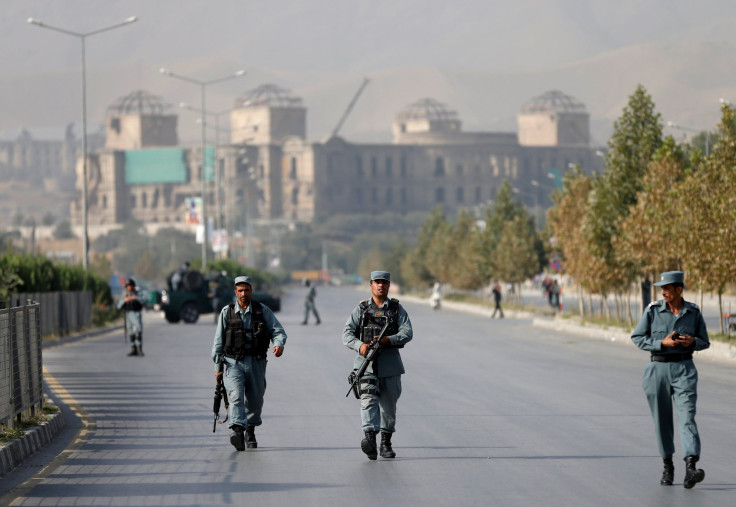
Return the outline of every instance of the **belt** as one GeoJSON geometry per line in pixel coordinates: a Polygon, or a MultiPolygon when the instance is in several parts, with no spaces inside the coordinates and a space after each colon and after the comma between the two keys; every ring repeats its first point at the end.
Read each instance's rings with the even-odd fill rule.
{"type": "Polygon", "coordinates": [[[691,360],[693,357],[693,353],[673,353],[669,354],[651,354],[651,361],[656,362],[679,362],[687,360],[691,360]]]}

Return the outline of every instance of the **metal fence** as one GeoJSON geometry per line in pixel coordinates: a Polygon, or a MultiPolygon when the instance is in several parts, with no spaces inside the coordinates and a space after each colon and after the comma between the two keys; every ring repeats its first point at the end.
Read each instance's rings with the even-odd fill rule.
{"type": "Polygon", "coordinates": [[[53,335],[64,336],[92,325],[92,318],[93,296],[91,291],[60,291],[56,292],[28,293],[11,294],[9,307],[20,306],[30,299],[41,304],[40,316],[41,336],[53,335]]]}
{"type": "Polygon", "coordinates": [[[29,302],[23,306],[0,310],[0,423],[13,426],[23,413],[31,415],[42,409],[43,400],[42,385],[41,309],[39,302],[29,302]]]}

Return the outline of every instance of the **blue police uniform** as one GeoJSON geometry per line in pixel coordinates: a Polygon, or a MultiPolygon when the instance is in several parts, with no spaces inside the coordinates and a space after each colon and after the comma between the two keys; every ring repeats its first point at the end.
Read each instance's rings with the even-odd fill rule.
{"type": "MultiPolygon", "coordinates": [[[[692,359],[692,352],[707,349],[710,345],[707,329],[702,315],[697,305],[683,300],[683,307],[676,316],[663,299],[649,304],[631,336],[632,341],[641,349],[650,352],[651,360],[644,370],[642,383],[654,421],[659,453],[665,460],[666,469],[675,450],[674,445],[673,400],[678,419],[680,436],[685,459],[692,458],[693,463],[699,459],[701,444],[697,426],[695,421],[696,409],[698,372],[692,359]],[[662,341],[674,331],[682,335],[691,335],[695,341],[694,346],[687,348],[683,345],[671,347],[662,347],[662,341]]],[[[671,281],[673,275],[680,284],[683,276],[680,272],[663,273],[663,281],[671,281]]],[[[663,477],[662,484],[671,484],[671,479],[667,482],[663,477]]],[[[660,286],[667,283],[659,282],[660,286]]]]}
{"type": "Polygon", "coordinates": [[[131,278],[126,284],[126,288],[119,299],[116,305],[118,309],[125,309],[125,328],[131,344],[132,349],[129,355],[131,356],[144,355],[142,349],[142,312],[143,304],[138,294],[135,290],[135,284],[131,278]],[[135,299],[126,303],[125,298],[133,296],[135,299]],[[128,285],[134,287],[132,292],[127,290],[128,285]]]}
{"type": "MultiPolygon", "coordinates": [[[[224,384],[227,391],[230,404],[230,415],[231,427],[240,426],[241,428],[258,426],[262,424],[261,414],[266,386],[266,358],[252,355],[246,355],[239,359],[225,356],[224,384]]],[[[226,305],[222,310],[219,316],[211,354],[213,361],[217,364],[224,353],[224,337],[227,329],[230,306],[226,305]]],[[[284,347],[287,336],[282,326],[269,308],[261,304],[265,327],[271,332],[271,345],[284,347]]],[[[248,347],[253,341],[251,322],[253,302],[244,310],[236,301],[233,311],[240,317],[245,333],[245,342],[248,347]]],[[[236,277],[235,284],[239,283],[236,277]]]]}
{"type": "MultiPolygon", "coordinates": [[[[360,388],[362,431],[382,434],[382,449],[386,442],[390,445],[390,435],[395,432],[397,402],[401,394],[401,376],[405,372],[399,349],[413,338],[412,324],[407,313],[397,301],[398,309],[396,317],[397,332],[389,336],[390,346],[381,348],[380,352],[368,368],[360,383],[360,388]]],[[[360,326],[364,309],[359,304],[352,312],[344,327],[343,336],[343,345],[359,353],[354,360],[354,369],[359,369],[365,359],[360,354],[360,349],[364,342],[360,338],[361,333],[360,326]]],[[[388,310],[392,300],[388,299],[379,307],[372,298],[367,301],[366,309],[378,310],[379,309],[388,310]]],[[[383,272],[372,272],[372,281],[378,276],[388,280],[389,273],[383,272]]]]}

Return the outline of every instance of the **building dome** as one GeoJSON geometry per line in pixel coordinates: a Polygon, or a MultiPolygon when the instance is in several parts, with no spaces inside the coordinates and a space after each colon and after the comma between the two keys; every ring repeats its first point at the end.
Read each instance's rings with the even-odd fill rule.
{"type": "Polygon", "coordinates": [[[530,100],[522,105],[521,113],[535,113],[544,112],[567,113],[585,113],[586,109],[585,105],[573,97],[569,96],[558,90],[551,90],[530,100]]]}
{"type": "Polygon", "coordinates": [[[397,114],[398,120],[420,119],[424,119],[432,121],[449,121],[458,119],[458,115],[456,111],[451,110],[444,104],[432,98],[424,98],[412,104],[397,114]]]}
{"type": "Polygon", "coordinates": [[[269,106],[270,107],[303,107],[301,98],[291,94],[289,90],[280,87],[274,84],[269,83],[261,85],[254,89],[247,92],[242,96],[236,99],[235,104],[240,107],[269,106]]]}
{"type": "Polygon", "coordinates": [[[149,93],[143,90],[136,90],[125,96],[118,99],[107,108],[107,114],[112,115],[136,114],[143,115],[163,115],[172,105],[164,103],[161,97],[149,93]]]}

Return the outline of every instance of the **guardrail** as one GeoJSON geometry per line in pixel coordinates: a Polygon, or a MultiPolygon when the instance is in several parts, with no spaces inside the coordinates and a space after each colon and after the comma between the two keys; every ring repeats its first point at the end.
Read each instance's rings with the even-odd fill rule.
{"type": "Polygon", "coordinates": [[[22,414],[34,415],[42,410],[43,400],[42,383],[41,304],[30,301],[23,306],[0,310],[0,423],[11,427],[20,422],[22,414]]]}

